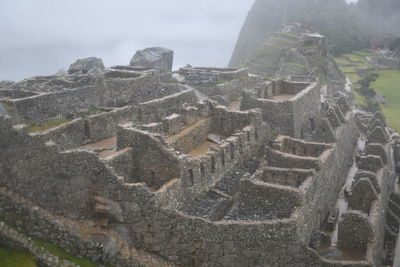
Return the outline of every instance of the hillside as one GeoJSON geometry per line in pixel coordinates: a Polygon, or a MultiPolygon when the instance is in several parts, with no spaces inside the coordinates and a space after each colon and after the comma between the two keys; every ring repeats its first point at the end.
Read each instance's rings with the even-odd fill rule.
{"type": "Polygon", "coordinates": [[[315,30],[328,38],[331,52],[337,54],[363,48],[369,44],[369,29],[365,28],[356,16],[353,7],[347,5],[345,0],[282,0],[278,1],[272,0],[256,0],[242,28],[233,54],[230,62],[230,66],[238,66],[245,63],[254,52],[276,32],[281,30],[284,24],[300,23],[315,30]]]}
{"type": "Polygon", "coordinates": [[[248,67],[250,72],[256,74],[269,78],[276,77],[285,77],[289,75],[314,75],[319,77],[321,81],[344,80],[344,77],[331,57],[328,52],[326,37],[311,31],[305,27],[298,24],[284,26],[282,31],[275,33],[257,48],[246,60],[242,65],[248,67]]]}
{"type": "MultiPolygon", "coordinates": [[[[359,93],[359,86],[358,82],[370,74],[375,73],[379,75],[376,81],[372,83],[371,87],[376,91],[376,93],[384,99],[384,103],[381,103],[376,107],[382,111],[388,122],[390,127],[394,128],[395,130],[400,131],[400,119],[398,115],[400,111],[400,91],[398,87],[400,83],[400,70],[386,68],[382,66],[378,66],[369,61],[369,59],[382,56],[379,52],[372,50],[364,50],[360,51],[355,51],[351,53],[342,55],[341,57],[335,58],[335,60],[339,65],[344,74],[350,79],[353,84],[353,90],[356,96],[356,103],[368,110],[368,99],[359,93]]],[[[372,102],[377,104],[373,98],[372,102]]]]}

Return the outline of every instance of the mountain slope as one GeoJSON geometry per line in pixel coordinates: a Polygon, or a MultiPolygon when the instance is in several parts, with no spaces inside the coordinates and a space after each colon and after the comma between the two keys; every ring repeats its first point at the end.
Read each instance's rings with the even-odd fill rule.
{"type": "Polygon", "coordinates": [[[362,48],[368,45],[368,29],[365,29],[356,16],[353,7],[348,6],[344,0],[278,0],[256,0],[246,19],[245,23],[242,28],[233,54],[230,62],[230,66],[239,66],[245,63],[249,58],[273,33],[281,30],[283,26],[287,24],[300,23],[311,28],[327,37],[331,46],[330,50],[335,54],[346,52],[362,48]]]}

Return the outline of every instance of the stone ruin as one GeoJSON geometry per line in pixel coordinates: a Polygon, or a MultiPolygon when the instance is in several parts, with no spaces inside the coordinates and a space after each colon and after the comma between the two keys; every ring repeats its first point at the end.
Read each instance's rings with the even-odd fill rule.
{"type": "MultiPolygon", "coordinates": [[[[85,257],[102,264],[109,263],[120,266],[379,266],[393,262],[400,223],[400,192],[394,181],[398,179],[400,164],[400,148],[398,135],[393,135],[381,114],[366,113],[355,108],[352,94],[342,85],[330,90],[313,76],[295,75],[270,80],[248,73],[248,69],[194,67],[188,66],[171,73],[171,51],[158,48],[156,55],[145,56],[151,49],[138,52],[129,66],[104,67],[100,59],[90,58],[73,63],[67,75],[36,77],[9,84],[0,90],[0,103],[5,107],[0,116],[0,219],[0,241],[38,254],[33,244],[9,226],[17,227],[34,236],[48,241],[75,255],[85,257]],[[32,133],[26,124],[35,123],[43,124],[67,120],[55,127],[32,133]]],[[[46,266],[73,266],[43,252],[34,256],[46,266]]]]}

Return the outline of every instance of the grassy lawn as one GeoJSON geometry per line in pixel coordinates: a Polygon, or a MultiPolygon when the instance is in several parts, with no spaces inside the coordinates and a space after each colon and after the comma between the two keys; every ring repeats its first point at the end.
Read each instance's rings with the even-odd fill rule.
{"type": "Polygon", "coordinates": [[[372,88],[374,88],[378,94],[383,95],[386,99],[386,104],[382,106],[382,110],[390,126],[400,132],[400,70],[382,70],[380,71],[374,71],[380,75],[380,76],[375,83],[372,84],[372,88]]]}
{"type": "Polygon", "coordinates": [[[5,267],[37,267],[37,265],[34,260],[33,256],[28,253],[15,249],[10,248],[1,244],[0,245],[0,266],[5,267]]]}

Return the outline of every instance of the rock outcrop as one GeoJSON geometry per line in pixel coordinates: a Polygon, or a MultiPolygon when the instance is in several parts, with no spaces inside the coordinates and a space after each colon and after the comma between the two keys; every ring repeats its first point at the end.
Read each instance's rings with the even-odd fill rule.
{"type": "Polygon", "coordinates": [[[93,57],[89,57],[89,58],[82,59],[78,59],[77,61],[72,64],[68,70],[68,74],[82,73],[84,74],[95,71],[100,71],[104,69],[104,65],[102,59],[93,57]]]}
{"type": "Polygon", "coordinates": [[[172,50],[160,47],[153,47],[151,48],[145,48],[147,49],[137,51],[131,60],[129,65],[133,66],[149,68],[158,68],[164,72],[169,72],[172,70],[173,62],[173,56],[174,52],[172,50]]]}

